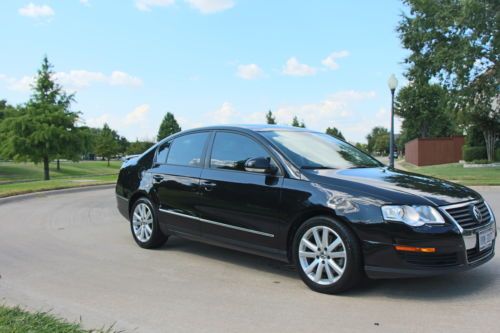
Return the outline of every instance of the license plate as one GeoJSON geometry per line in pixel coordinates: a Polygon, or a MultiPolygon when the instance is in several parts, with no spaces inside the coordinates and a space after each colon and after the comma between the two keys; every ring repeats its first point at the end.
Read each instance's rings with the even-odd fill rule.
{"type": "Polygon", "coordinates": [[[486,229],[488,230],[483,230],[478,233],[479,243],[479,251],[481,251],[485,249],[490,247],[495,236],[494,231],[493,229],[486,229]]]}

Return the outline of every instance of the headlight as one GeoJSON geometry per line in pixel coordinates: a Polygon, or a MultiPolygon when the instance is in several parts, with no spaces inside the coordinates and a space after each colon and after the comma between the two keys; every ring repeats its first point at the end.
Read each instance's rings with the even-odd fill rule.
{"type": "Polygon", "coordinates": [[[444,224],[445,222],[441,214],[434,208],[430,206],[406,206],[408,205],[398,206],[393,205],[389,206],[382,206],[382,213],[385,220],[402,222],[411,226],[421,226],[425,224],[444,224]]]}

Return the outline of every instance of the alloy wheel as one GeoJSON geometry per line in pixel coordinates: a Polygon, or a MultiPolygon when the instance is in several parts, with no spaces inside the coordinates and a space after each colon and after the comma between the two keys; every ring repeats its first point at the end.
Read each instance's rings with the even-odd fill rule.
{"type": "Polygon", "coordinates": [[[133,226],[133,231],[136,237],[139,241],[144,243],[149,241],[153,233],[153,215],[150,208],[147,204],[143,203],[139,203],[134,209],[132,222],[133,226]]]}
{"type": "Polygon", "coordinates": [[[325,226],[314,226],[306,231],[300,240],[298,257],[300,262],[300,266],[309,279],[318,284],[323,285],[330,285],[338,281],[342,276],[346,268],[347,262],[346,247],[339,234],[330,228],[325,226]]]}

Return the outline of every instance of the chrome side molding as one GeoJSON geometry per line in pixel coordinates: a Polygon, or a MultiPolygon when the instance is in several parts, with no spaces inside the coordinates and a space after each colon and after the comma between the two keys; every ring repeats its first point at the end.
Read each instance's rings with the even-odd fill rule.
{"type": "Polygon", "coordinates": [[[196,220],[203,223],[206,223],[223,227],[240,231],[256,234],[262,236],[273,238],[275,237],[274,234],[267,233],[251,229],[235,226],[223,223],[205,219],[185,214],[170,210],[162,209],[160,207],[159,212],[175,215],[192,219],[196,220]]]}

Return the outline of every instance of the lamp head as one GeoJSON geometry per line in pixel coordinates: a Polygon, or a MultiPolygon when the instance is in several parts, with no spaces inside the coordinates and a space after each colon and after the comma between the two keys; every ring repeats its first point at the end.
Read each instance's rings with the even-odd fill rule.
{"type": "Polygon", "coordinates": [[[398,81],[394,74],[391,74],[391,75],[388,80],[388,86],[391,91],[395,91],[396,87],[397,89],[398,81]]]}

